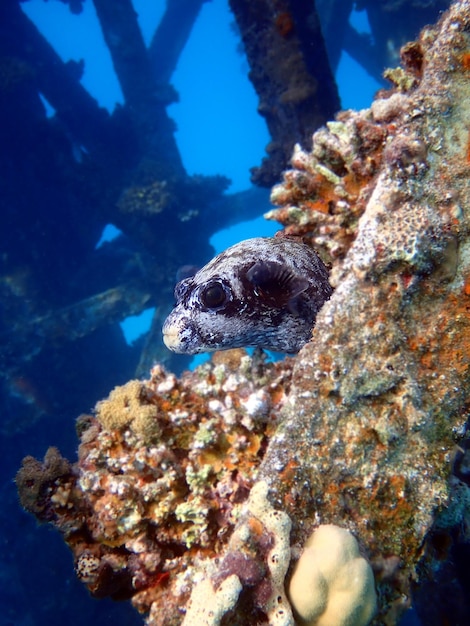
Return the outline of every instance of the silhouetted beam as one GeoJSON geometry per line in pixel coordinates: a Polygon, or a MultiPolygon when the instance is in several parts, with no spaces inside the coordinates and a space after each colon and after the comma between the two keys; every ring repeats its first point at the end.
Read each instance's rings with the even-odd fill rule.
{"type": "Polygon", "coordinates": [[[0,337],[0,341],[4,339],[8,349],[2,356],[4,371],[14,371],[21,367],[21,363],[29,361],[39,354],[46,345],[52,345],[76,340],[88,335],[98,328],[122,320],[131,315],[139,314],[146,306],[150,306],[151,296],[147,289],[143,286],[133,282],[117,286],[41,317],[33,318],[27,325],[24,319],[19,321],[19,328],[11,328],[8,337],[0,337]]]}
{"type": "Polygon", "coordinates": [[[180,56],[186,44],[201,7],[206,0],[167,0],[165,12],[153,37],[149,50],[149,56],[155,80],[160,83],[164,84],[168,83],[176,67],[180,56]]]}
{"type": "Polygon", "coordinates": [[[345,31],[349,23],[349,17],[353,7],[353,0],[315,0],[315,5],[321,21],[321,27],[328,53],[331,68],[333,72],[336,71],[340,58],[343,46],[345,31]]]}
{"type": "Polygon", "coordinates": [[[380,2],[373,0],[361,0],[359,7],[365,8],[371,31],[374,49],[373,55],[375,64],[379,66],[382,72],[388,67],[395,67],[400,61],[400,48],[407,43],[417,38],[420,30],[427,24],[432,24],[437,20],[441,12],[447,10],[452,0],[428,0],[424,2],[417,2],[413,0],[402,0],[398,2],[387,0],[380,2]]]}
{"type": "Polygon", "coordinates": [[[201,212],[200,225],[201,231],[210,235],[218,231],[224,229],[229,228],[244,221],[249,221],[261,216],[272,208],[269,197],[271,191],[259,187],[253,186],[246,190],[223,195],[218,199],[208,204],[205,211],[201,212]]]}
{"type": "Polygon", "coordinates": [[[98,16],[106,44],[111,54],[113,65],[122,89],[125,101],[130,106],[138,106],[144,101],[148,101],[152,96],[153,78],[146,49],[137,20],[137,15],[130,0],[92,0],[98,16]]]}
{"type": "Polygon", "coordinates": [[[161,94],[152,72],[148,54],[138,25],[137,16],[130,0],[93,0],[101,26],[105,40],[110,52],[115,70],[125,98],[127,112],[132,120],[134,130],[139,140],[141,155],[158,163],[157,171],[159,177],[178,176],[186,176],[174,137],[175,125],[166,112],[166,106],[169,102],[166,90],[161,94]]]}
{"type": "Polygon", "coordinates": [[[15,0],[0,1],[0,54],[7,56],[16,57],[26,62],[34,71],[37,87],[65,123],[75,140],[87,147],[90,151],[107,142],[111,132],[108,113],[99,107],[96,101],[80,84],[80,75],[76,65],[64,63],[48,42],[23,12],[15,0]]]}
{"type": "Polygon", "coordinates": [[[367,33],[358,33],[349,23],[345,29],[343,45],[345,51],[373,78],[380,84],[387,85],[387,81],[383,77],[383,73],[386,67],[380,62],[381,56],[373,44],[371,35],[367,33]]]}
{"type": "Polygon", "coordinates": [[[311,134],[335,114],[340,107],[338,92],[330,68],[317,14],[313,2],[301,2],[297,0],[279,0],[275,4],[270,0],[230,0],[230,5],[240,30],[250,67],[250,76],[259,98],[259,111],[266,119],[272,140],[267,149],[269,156],[260,167],[254,170],[253,181],[258,184],[269,186],[276,182],[289,162],[294,144],[298,142],[308,148],[311,144],[311,134]]]}

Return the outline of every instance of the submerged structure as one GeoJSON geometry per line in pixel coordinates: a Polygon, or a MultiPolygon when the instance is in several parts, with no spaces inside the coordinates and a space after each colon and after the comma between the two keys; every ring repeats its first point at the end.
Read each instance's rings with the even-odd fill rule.
{"type": "MultiPolygon", "coordinates": [[[[172,305],[175,276],[180,267],[188,264],[203,265],[214,255],[209,240],[214,231],[258,216],[268,208],[268,191],[256,187],[233,195],[225,192],[230,181],[224,176],[190,176],[185,170],[168,109],[179,97],[170,81],[204,0],[170,0],[147,47],[131,0],[93,0],[94,10],[123,95],[123,103],[108,113],[83,86],[84,63],[79,60],[63,60],[22,9],[28,2],[9,0],[0,6],[0,100],[2,115],[2,140],[0,144],[0,183],[4,220],[1,236],[0,294],[5,305],[0,313],[0,336],[3,364],[0,374],[0,387],[6,416],[1,426],[6,436],[48,417],[60,419],[94,404],[110,387],[134,376],[146,376],[154,361],[165,362],[170,369],[181,371],[189,362],[183,358],[174,359],[161,343],[160,328],[172,305]],[[118,322],[152,308],[155,316],[150,332],[133,347],[126,344],[118,322]],[[121,236],[97,248],[103,230],[110,223],[119,229],[121,236]],[[111,357],[106,364],[100,357],[105,352],[111,357]],[[73,373],[66,365],[75,360],[73,373]]],[[[383,67],[370,68],[370,59],[392,62],[387,49],[399,50],[405,25],[430,23],[448,1],[415,2],[361,3],[371,22],[372,37],[361,36],[348,23],[353,0],[324,1],[303,9],[293,0],[279,2],[234,0],[230,4],[248,60],[251,80],[259,98],[258,110],[267,122],[271,137],[266,159],[253,173],[254,181],[269,187],[278,181],[288,164],[295,142],[310,150],[312,134],[341,108],[333,73],[343,46],[373,75],[381,75],[383,67]]],[[[64,1],[77,16],[92,0],[64,1]]],[[[197,81],[205,89],[204,67],[197,81]]]]}
{"type": "Polygon", "coordinates": [[[78,418],[79,460],[70,464],[52,447],[42,462],[27,456],[16,478],[23,507],[58,528],[73,552],[77,574],[94,595],[130,599],[150,626],[323,624],[345,572],[357,572],[357,591],[343,598],[342,611],[334,613],[334,624],[396,624],[411,605],[425,625],[466,623],[470,614],[466,558],[469,548],[468,400],[470,389],[470,259],[469,250],[470,200],[470,0],[455,3],[434,27],[425,28],[417,41],[402,48],[402,66],[388,72],[393,88],[379,93],[369,110],[343,112],[314,135],[311,151],[297,147],[282,182],[274,187],[270,198],[277,207],[267,215],[283,224],[286,233],[304,237],[330,264],[334,293],[319,312],[310,342],[292,359],[269,365],[258,352],[251,358],[242,351],[216,353],[211,363],[178,378],[156,365],[149,380],[129,382],[98,404],[94,415],[78,418]],[[316,566],[326,574],[320,578],[309,563],[307,550],[316,550],[316,566]],[[298,567],[313,588],[296,584],[298,567]],[[326,579],[322,601],[315,603],[326,579]]]}

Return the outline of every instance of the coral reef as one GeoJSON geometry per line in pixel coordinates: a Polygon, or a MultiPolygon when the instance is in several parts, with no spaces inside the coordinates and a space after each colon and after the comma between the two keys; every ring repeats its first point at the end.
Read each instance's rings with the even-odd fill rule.
{"type": "Polygon", "coordinates": [[[26,510],[34,514],[41,520],[48,520],[50,515],[49,501],[51,494],[58,486],[62,484],[64,478],[68,479],[71,472],[71,467],[68,461],[61,456],[57,448],[51,447],[47,451],[42,463],[30,456],[24,458],[21,471],[17,475],[16,481],[21,504],[26,510]]]}
{"type": "Polygon", "coordinates": [[[312,152],[297,149],[283,182],[272,190],[277,208],[269,216],[282,222],[288,234],[303,235],[332,265],[333,296],[320,310],[311,340],[294,359],[267,365],[257,353],[252,359],[239,351],[215,356],[212,363],[179,379],[156,366],[149,382],[131,381],[97,406],[96,417],[81,418],[79,461],[65,474],[52,475],[46,459],[44,479],[29,486],[30,459],[17,477],[22,499],[42,519],[52,520],[74,552],[78,573],[94,594],[131,598],[150,626],[186,624],[264,624],[293,626],[295,620],[284,592],[309,537],[320,526],[333,524],[351,533],[374,572],[377,595],[376,625],[393,625],[412,602],[428,626],[468,619],[468,577],[457,553],[468,554],[469,537],[468,441],[467,426],[470,385],[470,187],[469,138],[470,118],[470,0],[455,3],[434,28],[425,28],[418,41],[402,50],[403,69],[389,73],[394,87],[380,93],[369,110],[344,113],[314,136],[312,152]],[[437,581],[457,602],[445,603],[441,593],[427,594],[437,581]],[[46,500],[35,506],[35,496],[46,500]]]}
{"type": "MultiPolygon", "coordinates": [[[[178,379],[160,366],[154,367],[150,380],[143,382],[135,380],[113,390],[107,399],[97,404],[95,416],[83,415],[76,422],[80,440],[78,463],[72,466],[52,447],[42,463],[27,456],[16,478],[21,503],[41,521],[49,521],[60,531],[73,552],[77,576],[96,597],[130,598],[140,612],[150,614],[146,621],[150,626],[179,624],[181,619],[179,608],[187,602],[192,587],[201,577],[201,569],[214,572],[213,556],[229,545],[214,601],[220,602],[227,592],[232,599],[238,597],[225,579],[230,573],[237,589],[242,583],[261,590],[256,611],[273,611],[270,592],[266,587],[266,572],[271,567],[255,560],[256,549],[268,556],[281,551],[279,528],[285,528],[282,549],[289,554],[289,523],[285,514],[274,512],[266,499],[267,487],[256,499],[256,490],[250,495],[256,472],[287,396],[292,362],[267,363],[261,351],[250,357],[241,349],[214,356],[214,362],[178,379]],[[246,505],[251,516],[241,532],[233,533],[234,524],[242,517],[246,505]],[[251,548],[243,547],[252,525],[255,531],[251,548]]],[[[280,575],[272,574],[281,594],[285,573],[284,569],[280,575]]],[[[191,614],[202,611],[194,600],[191,614]]]]}
{"type": "MultiPolygon", "coordinates": [[[[379,587],[379,623],[394,623],[415,592],[450,553],[455,541],[468,542],[467,532],[457,530],[468,506],[467,487],[453,477],[451,460],[456,443],[465,436],[469,387],[468,231],[469,223],[468,98],[469,2],[456,3],[435,28],[425,28],[417,42],[403,49],[403,70],[393,73],[394,88],[379,93],[370,110],[342,113],[328,128],[315,133],[312,153],[297,151],[282,184],[272,190],[273,201],[281,206],[269,215],[285,224],[288,233],[304,235],[333,264],[331,279],[337,290],[319,314],[312,340],[297,358],[293,385],[283,421],[260,468],[260,478],[272,476],[271,465],[289,467],[289,479],[270,481],[277,502],[283,502],[293,521],[293,540],[305,541],[305,518],[314,523],[333,523],[353,531],[374,566],[379,587]],[[294,511],[303,510],[303,521],[294,511]]],[[[452,606],[438,613],[454,624],[452,606]]]]}

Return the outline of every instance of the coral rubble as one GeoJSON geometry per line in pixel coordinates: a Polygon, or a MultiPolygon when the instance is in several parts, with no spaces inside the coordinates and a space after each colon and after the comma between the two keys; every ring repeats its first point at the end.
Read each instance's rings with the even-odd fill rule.
{"type": "Polygon", "coordinates": [[[321,525],[334,525],[350,532],[374,571],[378,602],[374,624],[395,624],[413,600],[422,615],[430,603],[435,609],[425,624],[457,623],[456,613],[469,615],[470,607],[459,585],[459,572],[445,580],[445,566],[458,543],[468,546],[469,499],[467,417],[470,382],[470,181],[469,144],[470,112],[470,0],[453,4],[435,28],[425,28],[417,42],[402,49],[403,68],[388,73],[393,89],[381,92],[369,110],[341,113],[336,120],[315,134],[311,153],[297,149],[283,181],[271,194],[278,207],[269,216],[283,223],[287,233],[301,235],[331,262],[335,292],[319,313],[312,338],[295,359],[267,365],[257,353],[252,359],[240,352],[215,355],[213,363],[177,379],[156,366],[149,382],[130,381],[97,406],[96,416],[80,419],[81,442],[78,463],[70,467],[51,452],[45,460],[41,477],[31,483],[28,473],[39,465],[29,457],[17,478],[23,504],[40,518],[54,523],[74,552],[78,574],[96,596],[129,597],[150,624],[293,625],[295,621],[284,590],[309,536],[321,525]],[[459,602],[438,606],[439,594],[423,601],[423,591],[437,574],[459,602]]]}

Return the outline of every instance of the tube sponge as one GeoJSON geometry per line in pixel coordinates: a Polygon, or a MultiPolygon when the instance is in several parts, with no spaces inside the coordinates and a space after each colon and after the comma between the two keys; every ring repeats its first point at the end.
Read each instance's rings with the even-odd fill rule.
{"type": "Polygon", "coordinates": [[[373,617],[376,607],[376,595],[372,570],[367,560],[360,555],[357,541],[348,530],[332,525],[323,525],[318,527],[308,540],[298,562],[295,567],[288,588],[288,595],[296,616],[297,623],[303,626],[366,626],[373,617]]]}

